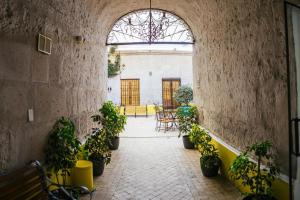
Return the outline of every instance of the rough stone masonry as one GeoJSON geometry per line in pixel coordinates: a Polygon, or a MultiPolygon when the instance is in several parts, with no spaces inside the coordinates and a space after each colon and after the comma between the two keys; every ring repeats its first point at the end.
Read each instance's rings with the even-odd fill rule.
{"type": "MultiPolygon", "coordinates": [[[[89,116],[99,108],[106,96],[106,52],[105,41],[111,27],[120,16],[136,9],[146,8],[150,5],[148,0],[31,0],[1,0],[0,7],[0,169],[8,169],[22,165],[30,159],[41,159],[43,146],[47,135],[56,119],[63,115],[68,116],[75,120],[78,134],[82,137],[87,133],[92,125],[89,116]],[[53,53],[49,56],[36,52],[36,37],[38,33],[46,34],[53,39],[53,53]],[[34,109],[35,121],[30,124],[27,120],[27,111],[30,107],[34,109]],[[82,35],[85,42],[79,43],[73,37],[82,35]]],[[[283,0],[152,0],[153,7],[168,10],[183,18],[190,25],[196,40],[193,57],[195,102],[201,114],[201,123],[227,142],[237,148],[242,149],[247,145],[258,140],[267,139],[271,140],[279,154],[279,162],[286,173],[288,148],[287,76],[285,62],[284,7],[283,0]]]]}

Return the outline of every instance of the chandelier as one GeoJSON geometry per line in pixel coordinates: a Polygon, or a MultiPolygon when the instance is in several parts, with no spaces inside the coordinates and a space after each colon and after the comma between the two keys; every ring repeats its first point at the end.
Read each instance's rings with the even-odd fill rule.
{"type": "Polygon", "coordinates": [[[149,9],[143,9],[134,11],[127,14],[123,16],[118,20],[116,21],[109,34],[107,38],[106,45],[117,45],[140,44],[194,44],[194,38],[189,26],[186,24],[184,20],[174,14],[164,10],[158,9],[152,9],[152,5],[150,0],[150,4],[149,9]]]}

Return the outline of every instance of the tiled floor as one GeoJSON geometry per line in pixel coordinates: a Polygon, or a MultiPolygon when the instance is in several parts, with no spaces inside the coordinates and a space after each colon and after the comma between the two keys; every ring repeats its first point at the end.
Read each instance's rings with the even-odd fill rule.
{"type": "Polygon", "coordinates": [[[147,118],[143,117],[138,117],[136,118],[132,117],[128,117],[127,120],[127,124],[125,130],[120,136],[123,137],[171,137],[177,137],[179,132],[175,129],[171,129],[168,131],[164,132],[164,130],[156,131],[155,132],[156,121],[154,116],[148,116],[147,118]]]}
{"type": "Polygon", "coordinates": [[[211,178],[206,178],[202,176],[199,165],[199,153],[195,150],[187,150],[183,148],[182,140],[174,136],[169,136],[163,137],[162,133],[155,133],[154,126],[148,126],[151,121],[155,122],[153,118],[144,119],[140,118],[130,118],[126,132],[121,139],[119,150],[113,152],[112,158],[112,162],[106,167],[103,175],[95,179],[95,183],[97,188],[93,198],[95,200],[151,200],[190,200],[194,199],[205,200],[235,200],[240,199],[239,192],[225,180],[221,177],[211,178]],[[139,132],[131,133],[127,132],[136,130],[139,132]],[[161,137],[152,137],[157,135],[161,137]],[[140,133],[141,137],[137,137],[140,133]]]}

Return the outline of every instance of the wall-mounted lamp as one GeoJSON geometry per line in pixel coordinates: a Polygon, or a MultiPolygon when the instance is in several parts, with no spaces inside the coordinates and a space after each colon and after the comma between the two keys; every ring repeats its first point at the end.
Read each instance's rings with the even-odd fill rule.
{"type": "Polygon", "coordinates": [[[111,87],[108,87],[108,91],[109,93],[113,90],[112,89],[111,87]]]}

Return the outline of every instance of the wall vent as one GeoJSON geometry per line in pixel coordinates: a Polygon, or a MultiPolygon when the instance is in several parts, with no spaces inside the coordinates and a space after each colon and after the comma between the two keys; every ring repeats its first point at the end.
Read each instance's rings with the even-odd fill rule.
{"type": "Polygon", "coordinates": [[[39,33],[38,40],[38,51],[46,54],[49,55],[51,54],[52,43],[52,39],[44,35],[40,34],[39,33]]]}

